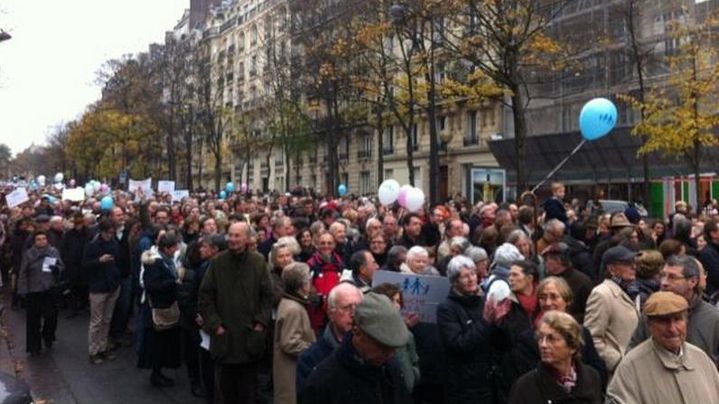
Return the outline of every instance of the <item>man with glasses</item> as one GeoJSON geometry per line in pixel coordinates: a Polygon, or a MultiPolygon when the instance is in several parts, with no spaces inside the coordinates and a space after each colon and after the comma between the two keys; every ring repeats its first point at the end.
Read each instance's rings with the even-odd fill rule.
{"type": "Polygon", "coordinates": [[[617,246],[609,249],[604,253],[602,260],[606,267],[610,277],[593,289],[587,301],[584,325],[590,332],[598,353],[605,363],[610,376],[625,354],[629,342],[639,319],[639,313],[634,300],[639,291],[636,285],[636,270],[634,261],[637,254],[623,246],[617,246]]]}
{"type": "MultiPolygon", "coordinates": [[[[719,363],[719,310],[702,299],[699,283],[702,271],[698,260],[688,256],[675,256],[668,257],[661,272],[661,290],[675,293],[685,299],[688,305],[687,341],[703,350],[715,363],[719,363]]],[[[635,331],[629,345],[630,350],[650,337],[645,315],[635,331]]]]}
{"type": "Polygon", "coordinates": [[[329,322],[319,339],[299,356],[297,371],[297,393],[301,393],[307,379],[316,366],[331,354],[342,342],[343,338],[352,328],[355,307],[362,301],[363,295],[359,289],[350,283],[340,283],[331,290],[328,297],[328,313],[329,322]]]}

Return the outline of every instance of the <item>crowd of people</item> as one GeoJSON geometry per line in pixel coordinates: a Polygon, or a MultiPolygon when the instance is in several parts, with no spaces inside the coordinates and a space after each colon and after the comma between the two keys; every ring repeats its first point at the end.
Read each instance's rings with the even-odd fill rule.
{"type": "Polygon", "coordinates": [[[75,202],[58,200],[39,191],[30,193],[30,200],[16,207],[0,206],[1,281],[12,294],[12,307],[26,309],[26,349],[30,357],[52,353],[60,308],[71,318],[89,311],[88,366],[101,366],[133,346],[139,368],[149,370],[149,383],[156,388],[171,388],[176,382],[162,370],[185,366],[193,394],[211,403],[441,403],[719,403],[719,307],[719,217],[709,211],[697,212],[681,201],[667,218],[648,219],[632,207],[613,213],[590,211],[577,200],[567,200],[562,183],[553,183],[551,197],[538,206],[483,202],[472,205],[460,196],[412,213],[395,203],[385,207],[371,198],[325,198],[306,192],[272,194],[232,193],[221,199],[212,193],[195,193],[176,202],[167,194],[112,192],[113,208],[104,210],[96,198],[75,202]],[[373,281],[379,270],[447,279],[450,294],[436,304],[436,322],[422,321],[419,314],[404,307],[402,286],[373,281]]]}

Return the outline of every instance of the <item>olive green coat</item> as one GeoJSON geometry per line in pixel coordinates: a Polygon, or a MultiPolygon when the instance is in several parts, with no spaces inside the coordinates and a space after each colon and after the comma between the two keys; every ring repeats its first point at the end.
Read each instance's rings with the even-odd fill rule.
{"type": "Polygon", "coordinates": [[[237,255],[229,251],[224,251],[212,259],[200,287],[198,302],[199,311],[205,322],[204,329],[211,335],[210,352],[217,362],[231,364],[243,364],[259,361],[265,351],[266,329],[269,323],[273,300],[272,283],[263,256],[256,252],[243,252],[237,255]],[[265,325],[265,331],[260,332],[253,330],[253,326],[258,323],[265,325]],[[221,325],[227,331],[221,336],[216,335],[216,329],[221,325]]]}

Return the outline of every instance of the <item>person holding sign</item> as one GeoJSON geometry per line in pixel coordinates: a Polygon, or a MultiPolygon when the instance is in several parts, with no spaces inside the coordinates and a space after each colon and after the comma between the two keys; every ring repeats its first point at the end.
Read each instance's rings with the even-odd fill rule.
{"type": "Polygon", "coordinates": [[[55,339],[55,333],[57,324],[58,309],[53,287],[57,284],[60,274],[65,269],[57,249],[51,246],[48,241],[48,234],[44,231],[36,231],[33,235],[33,245],[24,254],[18,278],[18,293],[26,298],[26,350],[32,356],[39,354],[42,348],[43,340],[47,349],[51,348],[55,339]]]}

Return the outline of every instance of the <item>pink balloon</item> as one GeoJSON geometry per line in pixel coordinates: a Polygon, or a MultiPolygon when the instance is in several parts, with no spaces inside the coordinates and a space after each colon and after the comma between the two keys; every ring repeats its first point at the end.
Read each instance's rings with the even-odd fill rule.
{"type": "Polygon", "coordinates": [[[101,183],[100,190],[102,193],[106,193],[108,190],[108,185],[104,183],[102,185],[101,183]]]}
{"type": "Polygon", "coordinates": [[[398,202],[400,206],[405,207],[406,207],[407,199],[407,195],[409,191],[409,190],[413,188],[411,185],[402,185],[404,186],[400,187],[399,195],[397,199],[398,202]]]}
{"type": "Polygon", "coordinates": [[[242,183],[240,188],[243,193],[247,192],[248,187],[246,183],[242,183]]]}

